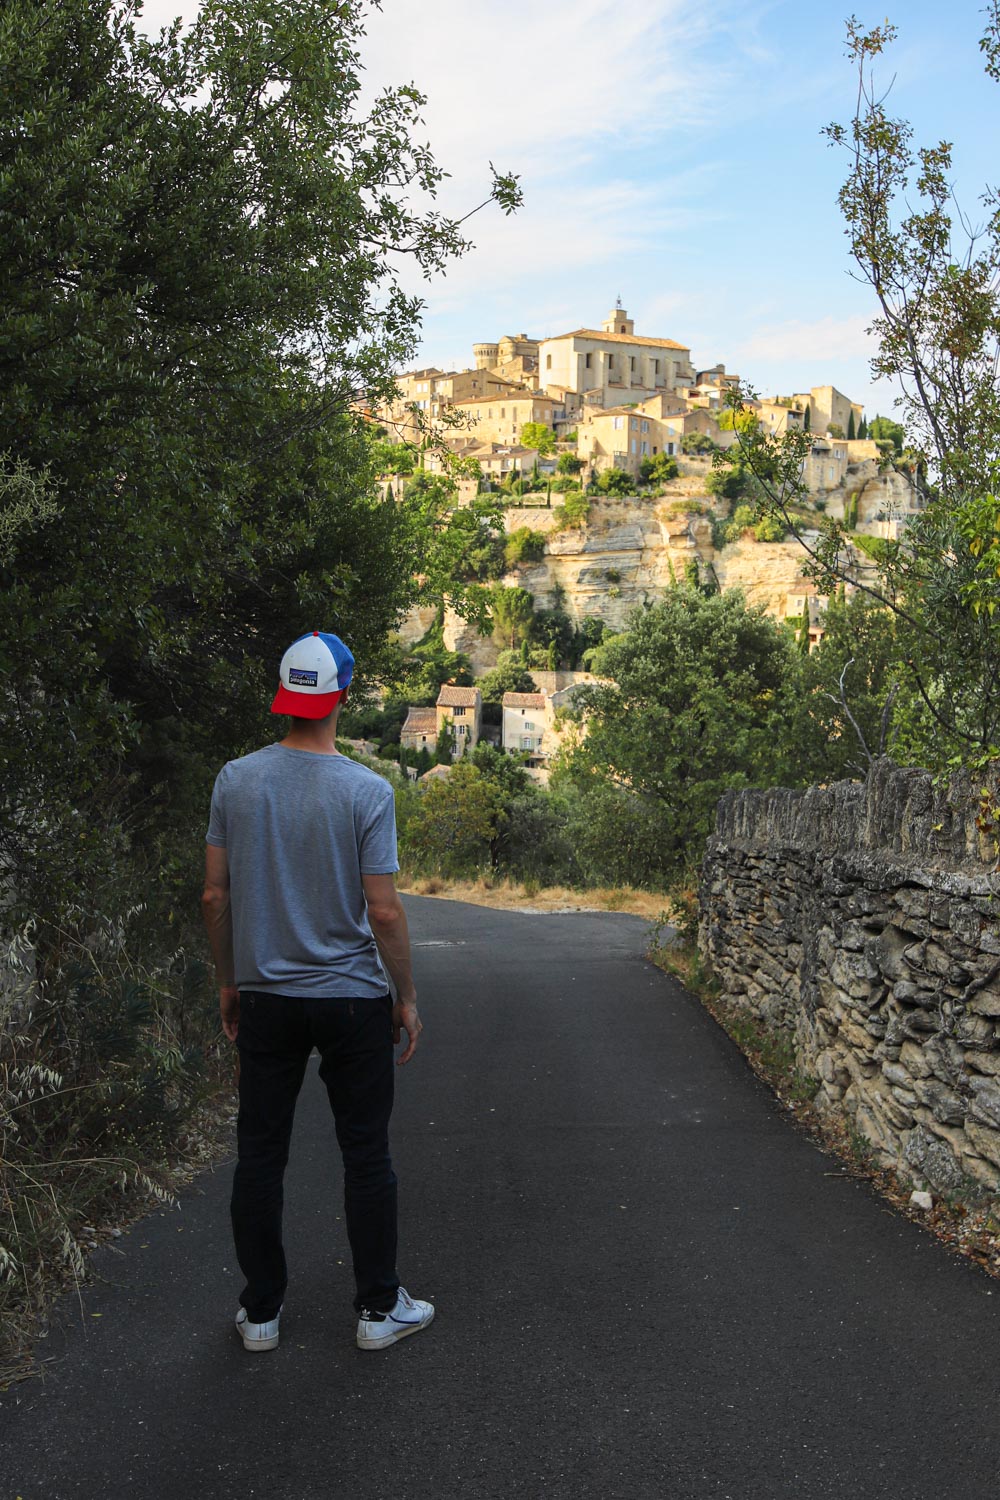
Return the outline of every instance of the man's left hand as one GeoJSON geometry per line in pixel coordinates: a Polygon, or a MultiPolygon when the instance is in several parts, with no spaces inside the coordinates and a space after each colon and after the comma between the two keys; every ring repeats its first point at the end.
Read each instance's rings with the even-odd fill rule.
{"type": "Polygon", "coordinates": [[[237,1038],[240,1012],[240,1000],[239,991],[236,986],[219,986],[220,1011],[222,1026],[225,1035],[230,1042],[235,1042],[237,1038]]]}

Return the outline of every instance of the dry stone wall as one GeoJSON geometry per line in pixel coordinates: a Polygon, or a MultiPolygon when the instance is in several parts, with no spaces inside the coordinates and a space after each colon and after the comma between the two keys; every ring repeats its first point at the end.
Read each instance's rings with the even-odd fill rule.
{"type": "Polygon", "coordinates": [[[883,760],[864,783],[841,783],[799,792],[784,790],[732,792],[722,799],[702,870],[700,944],[727,999],[793,1035],[798,1068],[820,1080],[816,1103],[821,1110],[843,1112],[884,1163],[901,1170],[919,1186],[942,1192],[960,1191],[972,1181],[993,1191],[1000,1187],[1000,881],[992,835],[979,829],[982,783],[962,777],[937,787],[925,772],[899,769],[883,760]]]}

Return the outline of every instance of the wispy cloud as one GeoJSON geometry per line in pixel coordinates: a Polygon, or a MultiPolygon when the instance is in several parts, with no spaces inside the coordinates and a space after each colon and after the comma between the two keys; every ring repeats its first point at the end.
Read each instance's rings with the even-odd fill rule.
{"type": "Polygon", "coordinates": [[[867,331],[871,318],[866,315],[851,315],[844,317],[826,316],[812,321],[790,320],[758,328],[732,345],[733,358],[744,361],[793,361],[798,364],[835,361],[869,357],[873,350],[873,341],[867,331]]]}
{"type": "Polygon", "coordinates": [[[509,0],[500,8],[491,0],[417,0],[387,0],[383,10],[371,13],[366,58],[372,88],[413,79],[427,97],[426,130],[440,161],[461,186],[484,173],[488,159],[533,179],[551,179],[586,164],[588,155],[603,144],[626,148],[674,127],[691,127],[707,117],[721,82],[718,67],[696,58],[716,22],[693,0],[643,0],[642,5],[612,6],[605,0],[552,0],[544,7],[531,0],[509,0]]]}

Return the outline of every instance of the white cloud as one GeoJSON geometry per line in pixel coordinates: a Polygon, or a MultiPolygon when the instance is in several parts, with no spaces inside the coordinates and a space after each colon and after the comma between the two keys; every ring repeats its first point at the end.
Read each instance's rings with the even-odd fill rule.
{"type": "Polygon", "coordinates": [[[828,315],[814,321],[790,320],[761,327],[730,347],[733,359],[745,361],[779,361],[800,364],[869,358],[874,351],[874,343],[867,330],[872,315],[856,315],[837,317],[828,315]]]}
{"type": "Polygon", "coordinates": [[[544,8],[531,0],[509,0],[501,9],[491,0],[409,0],[386,0],[384,11],[372,13],[365,55],[371,88],[413,80],[427,97],[426,132],[438,159],[463,188],[471,179],[485,179],[488,161],[531,178],[551,178],[583,164],[600,143],[626,147],[676,126],[690,126],[704,117],[721,83],[717,64],[712,70],[713,91],[709,89],[709,65],[698,66],[694,54],[717,21],[691,0],[644,0],[641,5],[617,6],[606,0],[551,0],[544,8]]]}

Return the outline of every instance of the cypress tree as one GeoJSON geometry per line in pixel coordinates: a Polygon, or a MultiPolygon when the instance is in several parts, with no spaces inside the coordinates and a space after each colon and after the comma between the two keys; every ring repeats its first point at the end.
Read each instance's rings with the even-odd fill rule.
{"type": "Polygon", "coordinates": [[[808,433],[811,429],[811,409],[809,405],[807,405],[804,412],[803,425],[803,430],[808,433]]]}
{"type": "Polygon", "coordinates": [[[849,420],[847,430],[847,440],[854,440],[856,437],[856,425],[853,407],[850,412],[849,420]]]}

